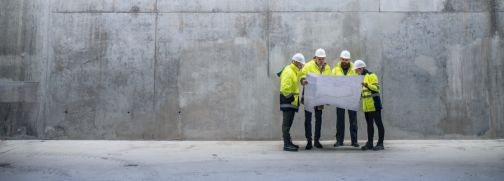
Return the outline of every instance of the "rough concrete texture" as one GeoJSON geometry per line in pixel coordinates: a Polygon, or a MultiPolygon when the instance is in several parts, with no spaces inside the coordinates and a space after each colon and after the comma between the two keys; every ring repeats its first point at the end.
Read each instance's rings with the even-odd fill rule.
{"type": "MultiPolygon", "coordinates": [[[[278,101],[279,81],[275,74],[286,64],[295,52],[301,52],[309,59],[317,47],[325,48],[328,54],[328,62],[332,67],[340,50],[349,49],[355,59],[364,59],[371,70],[379,75],[382,87],[383,115],[387,139],[488,139],[504,137],[504,54],[504,0],[334,0],[130,0],[126,1],[104,0],[0,0],[0,136],[4,138],[83,139],[151,139],[230,140],[280,140],[281,115],[278,101]]],[[[335,139],[335,107],[329,107],[324,110],[323,139],[335,139]]],[[[305,116],[302,110],[296,116],[292,132],[295,139],[304,139],[303,121],[305,116]]],[[[363,113],[358,113],[360,138],[366,138],[363,113]]]]}
{"type": "MultiPolygon", "coordinates": [[[[376,152],[372,151],[363,151],[349,147],[317,149],[308,151],[290,152],[281,151],[281,141],[275,141],[161,141],[4,141],[0,142],[0,180],[48,180],[52,181],[65,180],[213,180],[396,180],[427,180],[460,181],[464,180],[499,181],[504,179],[504,140],[442,141],[437,140],[427,141],[387,141],[385,150],[376,152]]],[[[323,144],[328,145],[333,143],[326,140],[323,144]]]]}

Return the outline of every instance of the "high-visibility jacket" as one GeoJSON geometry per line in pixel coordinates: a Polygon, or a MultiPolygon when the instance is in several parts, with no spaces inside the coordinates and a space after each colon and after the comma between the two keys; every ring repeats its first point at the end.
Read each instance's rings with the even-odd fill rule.
{"type": "Polygon", "coordinates": [[[311,73],[312,74],[316,74],[329,75],[331,74],[331,70],[330,66],[326,64],[323,69],[322,72],[319,68],[315,60],[311,60],[307,63],[306,63],[301,71],[301,74],[300,78],[302,79],[306,78],[306,75],[311,73]]]}
{"type": "Polygon", "coordinates": [[[279,75],[281,80],[280,85],[280,110],[284,111],[289,110],[293,110],[297,112],[299,107],[299,75],[300,71],[298,67],[293,64],[291,64],[287,66],[277,75],[279,75]]]}
{"type": "MultiPolygon", "coordinates": [[[[332,71],[332,75],[337,76],[343,76],[345,75],[344,72],[343,68],[341,66],[341,61],[337,61],[339,62],[335,64],[333,69],[332,71]]],[[[350,64],[349,68],[347,72],[346,76],[355,76],[357,75],[355,71],[355,70],[351,69],[353,68],[353,63],[351,62],[349,62],[350,64]]]]}
{"type": "Polygon", "coordinates": [[[377,75],[373,73],[366,70],[365,69],[363,82],[368,84],[366,85],[368,86],[363,86],[362,89],[361,95],[362,107],[364,112],[369,112],[378,111],[382,109],[382,106],[379,91],[380,93],[379,82],[377,75]]]}
{"type": "MultiPolygon", "coordinates": [[[[320,70],[318,65],[314,59],[313,59],[306,63],[301,71],[300,80],[302,80],[306,78],[307,74],[318,74],[327,75],[331,75],[331,70],[330,66],[326,64],[323,68],[324,69],[320,70]]],[[[304,98],[302,98],[301,103],[304,104],[304,98]]],[[[318,109],[322,109],[324,107],[322,106],[318,109]]],[[[303,93],[304,95],[304,90],[303,93]]]]}

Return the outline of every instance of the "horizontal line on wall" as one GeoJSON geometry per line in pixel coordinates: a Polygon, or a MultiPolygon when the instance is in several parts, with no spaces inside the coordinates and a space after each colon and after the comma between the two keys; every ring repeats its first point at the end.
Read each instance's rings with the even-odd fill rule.
{"type": "Polygon", "coordinates": [[[33,84],[37,84],[41,82],[39,81],[6,81],[0,80],[0,83],[5,84],[18,84],[22,83],[20,84],[24,83],[33,84]]]}
{"type": "MultiPolygon", "coordinates": [[[[111,12],[103,11],[105,12],[94,11],[86,12],[88,11],[65,12],[60,12],[56,11],[51,13],[64,14],[157,14],[155,13],[164,14],[239,14],[241,13],[246,14],[250,14],[272,13],[444,13],[448,14],[457,13],[487,13],[490,11],[456,11],[452,12],[434,11],[191,11],[169,12],[111,12]]],[[[504,12],[504,11],[496,11],[499,12],[504,12]]]]}

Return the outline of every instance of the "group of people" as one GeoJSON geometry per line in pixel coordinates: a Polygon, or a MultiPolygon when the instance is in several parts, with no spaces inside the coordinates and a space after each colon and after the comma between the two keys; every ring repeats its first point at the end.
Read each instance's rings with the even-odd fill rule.
{"type": "MultiPolygon", "coordinates": [[[[303,103],[303,95],[299,96],[300,85],[303,86],[310,83],[306,80],[306,74],[316,74],[338,76],[356,76],[360,75],[364,76],[361,92],[361,102],[367,125],[368,142],[360,148],[363,150],[384,150],[384,129],[381,117],[381,111],[382,107],[379,93],[380,91],[378,76],[367,69],[364,61],[360,60],[352,62],[350,52],[344,49],[340,54],[339,59],[335,64],[332,70],[326,62],[326,51],[320,48],[316,50],[314,58],[305,64],[305,57],[300,53],[296,53],[292,58],[290,64],[286,66],[277,75],[281,78],[280,89],[280,109],[283,113],[282,133],[284,143],[283,150],[288,151],[296,151],[300,148],[291,141],[290,131],[294,118],[295,113],[298,112],[299,105],[303,103]],[[375,146],[373,145],[374,127],[375,123],[378,128],[378,141],[375,146]]],[[[341,109],[343,108],[336,108],[336,115],[337,119],[336,128],[336,142],[333,147],[338,147],[344,145],[345,112],[348,112],[349,116],[351,141],[351,146],[356,147],[360,146],[357,140],[357,115],[356,111],[341,109]]],[[[324,105],[319,105],[313,109],[315,116],[315,131],[314,140],[312,140],[312,112],[305,110],[305,135],[307,142],[305,149],[310,151],[314,146],[317,148],[324,148],[320,142],[322,118],[324,105]]]]}

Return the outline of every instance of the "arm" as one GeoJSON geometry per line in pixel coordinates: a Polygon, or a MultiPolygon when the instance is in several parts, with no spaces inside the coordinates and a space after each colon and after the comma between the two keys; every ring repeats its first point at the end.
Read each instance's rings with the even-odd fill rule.
{"type": "Polygon", "coordinates": [[[305,82],[308,71],[306,67],[306,66],[302,68],[300,74],[300,81],[301,85],[305,86],[304,85],[308,82],[305,82]]]}
{"type": "Polygon", "coordinates": [[[291,76],[289,72],[284,72],[281,76],[281,82],[280,91],[284,96],[288,97],[291,93],[290,91],[293,84],[290,78],[290,76],[291,76]]]}
{"type": "Polygon", "coordinates": [[[369,77],[370,80],[370,84],[369,84],[365,87],[368,88],[368,89],[373,91],[378,92],[380,91],[379,85],[379,81],[377,76],[375,75],[377,74],[373,74],[369,77]]]}

